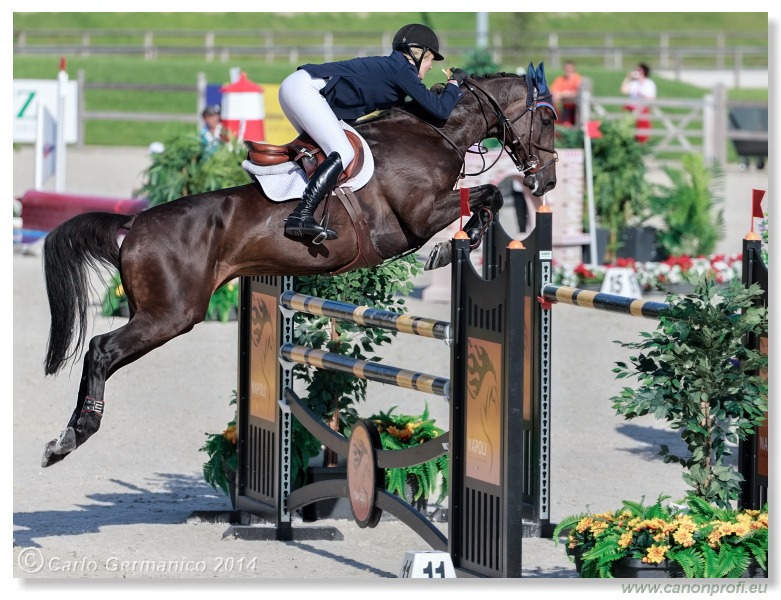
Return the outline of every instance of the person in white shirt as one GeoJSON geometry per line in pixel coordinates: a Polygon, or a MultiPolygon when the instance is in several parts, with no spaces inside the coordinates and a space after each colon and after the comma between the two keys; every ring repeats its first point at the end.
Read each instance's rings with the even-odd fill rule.
{"type": "Polygon", "coordinates": [[[652,122],[646,117],[650,112],[647,102],[656,98],[657,92],[656,84],[650,77],[650,67],[645,63],[640,63],[626,75],[621,85],[621,93],[628,96],[633,103],[626,108],[637,116],[636,124],[638,130],[637,141],[644,142],[648,140],[652,122]]]}

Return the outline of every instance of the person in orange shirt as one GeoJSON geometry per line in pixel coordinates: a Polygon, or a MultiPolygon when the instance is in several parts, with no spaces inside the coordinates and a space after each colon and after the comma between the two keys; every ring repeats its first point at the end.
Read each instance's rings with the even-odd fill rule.
{"type": "Polygon", "coordinates": [[[550,90],[552,94],[554,105],[559,113],[561,119],[562,125],[569,126],[574,125],[576,121],[577,98],[582,80],[581,75],[576,72],[575,65],[571,60],[564,63],[564,73],[555,79],[550,86],[550,90]]]}

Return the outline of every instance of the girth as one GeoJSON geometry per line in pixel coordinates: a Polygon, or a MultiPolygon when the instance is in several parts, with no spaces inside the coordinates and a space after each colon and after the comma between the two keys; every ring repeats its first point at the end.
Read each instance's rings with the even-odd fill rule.
{"type": "MultiPolygon", "coordinates": [[[[272,166],[282,164],[286,162],[297,162],[303,169],[307,177],[310,178],[319,165],[327,158],[324,152],[307,133],[303,133],[294,140],[284,145],[276,145],[264,142],[244,141],[245,146],[248,150],[248,160],[255,165],[264,166],[272,166]]],[[[339,184],[343,183],[362,168],[364,160],[363,147],[360,138],[350,131],[344,130],[356,156],[346,168],[338,180],[339,184]]]]}

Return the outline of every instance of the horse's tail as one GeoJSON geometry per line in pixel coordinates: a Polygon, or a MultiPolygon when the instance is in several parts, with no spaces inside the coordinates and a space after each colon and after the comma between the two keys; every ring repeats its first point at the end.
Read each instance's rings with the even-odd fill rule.
{"type": "Polygon", "coordinates": [[[50,375],[57,373],[66,362],[80,354],[85,340],[90,287],[89,276],[91,271],[99,274],[101,266],[119,268],[119,247],[117,235],[120,228],[133,218],[126,215],[102,212],[92,212],[79,215],[63,223],[45,237],[43,252],[43,261],[47,292],[51,316],[51,324],[45,363],[45,374],[50,375]],[[70,349],[75,336],[76,344],[70,349]]]}

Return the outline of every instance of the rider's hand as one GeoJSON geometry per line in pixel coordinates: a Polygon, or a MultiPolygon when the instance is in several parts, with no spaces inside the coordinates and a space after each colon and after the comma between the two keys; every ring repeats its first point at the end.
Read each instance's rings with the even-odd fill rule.
{"type": "Polygon", "coordinates": [[[449,82],[453,82],[458,86],[462,85],[468,76],[467,72],[460,68],[451,68],[449,82]]]}

